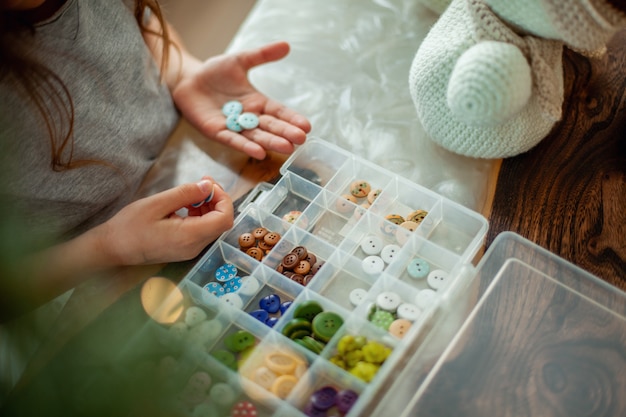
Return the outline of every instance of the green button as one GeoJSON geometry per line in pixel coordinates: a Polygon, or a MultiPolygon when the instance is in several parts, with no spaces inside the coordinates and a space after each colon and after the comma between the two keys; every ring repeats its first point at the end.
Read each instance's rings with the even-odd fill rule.
{"type": "Polygon", "coordinates": [[[212,356],[227,367],[234,370],[237,370],[237,360],[234,354],[226,350],[218,350],[211,353],[211,357],[212,356]]]}
{"type": "Polygon", "coordinates": [[[395,319],[393,315],[389,311],[379,310],[374,312],[371,316],[370,321],[376,326],[385,330],[388,330],[391,325],[395,319]]]}
{"type": "Polygon", "coordinates": [[[320,354],[326,345],[322,343],[321,342],[316,340],[310,336],[306,336],[301,339],[303,341],[303,345],[308,349],[314,353],[316,354],[320,354]]]}
{"type": "Polygon", "coordinates": [[[343,318],[334,312],[323,312],[318,314],[317,314],[313,320],[312,325],[313,331],[315,338],[323,342],[327,343],[343,324],[343,318]]]}
{"type": "Polygon", "coordinates": [[[287,322],[282,330],[282,334],[292,339],[300,338],[295,336],[296,334],[300,334],[306,335],[310,335],[312,331],[312,327],[311,322],[303,318],[294,318],[287,322]]]}
{"type": "Polygon", "coordinates": [[[254,336],[250,333],[244,330],[240,330],[226,337],[224,343],[229,350],[233,352],[241,352],[255,344],[255,340],[254,336]]]}
{"type": "Polygon", "coordinates": [[[322,306],[317,302],[313,300],[308,300],[310,301],[305,301],[301,303],[295,308],[294,313],[294,318],[302,318],[312,322],[315,317],[319,314],[323,312],[322,306]]]}

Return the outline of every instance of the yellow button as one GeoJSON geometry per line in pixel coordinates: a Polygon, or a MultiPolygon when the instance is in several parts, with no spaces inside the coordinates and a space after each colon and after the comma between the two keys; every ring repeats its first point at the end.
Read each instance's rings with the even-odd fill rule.
{"type": "Polygon", "coordinates": [[[287,398],[289,394],[298,382],[298,378],[293,375],[280,375],[274,382],[271,388],[271,392],[283,400],[287,398]]]}
{"type": "Polygon", "coordinates": [[[299,362],[295,359],[293,355],[288,354],[285,352],[270,352],[265,358],[265,364],[269,370],[274,372],[279,375],[292,374],[294,373],[295,369],[299,362]]]}

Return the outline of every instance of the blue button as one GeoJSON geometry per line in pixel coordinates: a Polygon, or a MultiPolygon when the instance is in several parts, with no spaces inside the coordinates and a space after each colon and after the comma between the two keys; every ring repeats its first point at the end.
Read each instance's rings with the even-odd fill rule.
{"type": "Polygon", "coordinates": [[[218,281],[222,282],[226,282],[231,280],[237,276],[237,268],[232,264],[228,263],[219,267],[216,271],[215,276],[218,281]]]}
{"type": "Polygon", "coordinates": [[[234,115],[240,115],[243,109],[243,106],[241,102],[234,100],[226,103],[222,108],[222,112],[225,116],[234,115]]]}
{"type": "Polygon", "coordinates": [[[410,277],[417,279],[425,278],[428,274],[430,270],[429,264],[424,260],[420,258],[415,258],[409,263],[407,267],[407,271],[410,277]]]}
{"type": "Polygon", "coordinates": [[[260,310],[255,310],[249,313],[251,316],[264,323],[266,322],[269,317],[269,313],[262,309],[258,309],[260,310]]]}
{"type": "Polygon", "coordinates": [[[237,121],[242,128],[247,129],[252,129],[256,128],[259,124],[259,120],[257,116],[256,115],[252,113],[246,112],[238,116],[237,121]]]}
{"type": "Polygon", "coordinates": [[[238,115],[236,114],[232,114],[226,117],[226,125],[227,129],[228,129],[235,132],[240,132],[244,129],[243,128],[239,123],[237,119],[238,119],[238,115]]]}
{"type": "Polygon", "coordinates": [[[236,277],[224,283],[224,289],[226,293],[228,293],[237,292],[241,287],[242,281],[240,277],[236,277]]]}
{"type": "Polygon", "coordinates": [[[268,317],[268,318],[265,322],[266,325],[273,328],[278,321],[279,320],[277,317],[271,316],[272,317],[268,317]]]}
{"type": "Polygon", "coordinates": [[[226,293],[225,290],[221,284],[214,282],[210,282],[204,286],[204,289],[216,296],[219,297],[223,296],[226,293]]]}
{"type": "Polygon", "coordinates": [[[264,310],[271,314],[275,314],[279,311],[281,303],[280,297],[276,294],[272,294],[262,298],[259,302],[260,307],[264,310]]]}

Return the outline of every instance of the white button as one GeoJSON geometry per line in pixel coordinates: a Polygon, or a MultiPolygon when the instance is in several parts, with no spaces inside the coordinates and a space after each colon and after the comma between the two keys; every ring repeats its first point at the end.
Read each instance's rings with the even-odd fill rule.
{"type": "Polygon", "coordinates": [[[244,304],[241,298],[238,294],[234,293],[227,293],[219,299],[220,303],[226,304],[236,308],[238,309],[242,309],[244,304]]]}
{"type": "Polygon", "coordinates": [[[430,272],[427,278],[428,285],[433,289],[436,290],[440,289],[447,285],[448,281],[449,281],[449,277],[447,272],[439,269],[437,269],[430,272]]]}
{"type": "Polygon", "coordinates": [[[435,291],[431,289],[422,289],[417,295],[415,299],[415,304],[423,310],[425,310],[432,306],[436,301],[437,295],[435,291]]]}
{"type": "Polygon", "coordinates": [[[363,239],[361,243],[361,248],[365,254],[370,255],[376,255],[380,253],[382,249],[384,243],[382,239],[377,236],[373,235],[369,235],[363,239]]]}
{"type": "Polygon", "coordinates": [[[388,264],[392,262],[398,254],[400,252],[401,248],[400,246],[393,244],[389,244],[391,245],[387,245],[382,249],[381,254],[381,259],[388,264]]]}
{"type": "Polygon", "coordinates": [[[372,275],[380,273],[384,270],[385,264],[381,257],[375,256],[369,256],[362,260],[362,267],[365,273],[372,275]]]}
{"type": "Polygon", "coordinates": [[[398,294],[391,292],[381,292],[376,299],[376,304],[380,309],[391,312],[395,312],[402,302],[401,298],[398,294]]]}
{"type": "Polygon", "coordinates": [[[411,321],[415,321],[420,317],[421,311],[416,305],[407,303],[402,303],[398,308],[396,313],[397,313],[398,318],[405,319],[411,321]]]}
{"type": "Polygon", "coordinates": [[[226,407],[232,406],[232,404],[236,399],[236,394],[233,388],[229,385],[225,383],[219,382],[214,384],[211,388],[209,393],[209,397],[212,401],[221,406],[226,407]]]}
{"type": "Polygon", "coordinates": [[[352,305],[356,307],[357,306],[361,304],[366,297],[368,292],[364,289],[360,288],[355,288],[357,289],[352,290],[349,295],[349,300],[352,305]]]}
{"type": "Polygon", "coordinates": [[[247,296],[251,296],[255,294],[260,289],[260,285],[257,279],[251,276],[245,276],[241,278],[241,283],[238,293],[247,296]]]}
{"type": "Polygon", "coordinates": [[[197,306],[191,306],[186,310],[185,317],[185,322],[190,328],[199,324],[207,318],[207,314],[204,310],[197,306]]]}

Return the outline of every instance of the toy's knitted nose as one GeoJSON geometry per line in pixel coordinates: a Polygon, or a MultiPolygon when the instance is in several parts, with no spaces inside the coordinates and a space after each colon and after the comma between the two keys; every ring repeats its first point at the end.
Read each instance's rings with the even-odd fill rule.
{"type": "Polygon", "coordinates": [[[451,111],[458,120],[472,125],[489,127],[503,123],[522,110],[527,103],[531,96],[532,84],[531,69],[520,49],[510,43],[494,41],[485,41],[477,44],[467,50],[458,60],[452,72],[447,89],[447,103],[451,111]]]}

